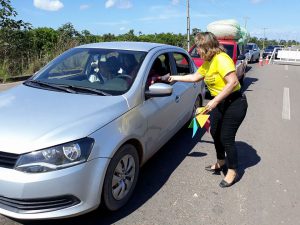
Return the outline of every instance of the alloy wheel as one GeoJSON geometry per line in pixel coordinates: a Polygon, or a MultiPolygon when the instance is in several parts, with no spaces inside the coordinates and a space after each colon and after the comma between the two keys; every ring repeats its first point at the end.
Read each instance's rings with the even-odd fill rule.
{"type": "Polygon", "coordinates": [[[131,189],[135,176],[135,167],[136,167],[134,159],[131,155],[127,154],[128,155],[124,155],[118,163],[114,171],[112,181],[112,194],[113,196],[116,200],[120,200],[124,198],[128,193],[131,189]]]}

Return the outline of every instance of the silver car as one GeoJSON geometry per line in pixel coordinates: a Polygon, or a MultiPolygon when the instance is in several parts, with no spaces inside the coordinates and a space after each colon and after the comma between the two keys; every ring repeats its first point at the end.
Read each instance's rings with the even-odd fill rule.
{"type": "Polygon", "coordinates": [[[180,82],[168,83],[165,74],[182,75],[192,73],[197,69],[188,53],[181,48],[163,44],[124,42],[90,44],[77,47],[67,51],[48,64],[30,79],[18,86],[0,94],[0,214],[19,219],[61,218],[79,215],[97,208],[101,202],[110,210],[117,210],[126,204],[133,192],[137,182],[140,167],[157,151],[181,128],[188,122],[201,102],[205,91],[203,82],[193,83],[184,83],[180,82]]]}
{"type": "Polygon", "coordinates": [[[245,47],[245,56],[250,63],[258,62],[260,57],[260,49],[257,44],[253,43],[248,43],[245,47]]]}

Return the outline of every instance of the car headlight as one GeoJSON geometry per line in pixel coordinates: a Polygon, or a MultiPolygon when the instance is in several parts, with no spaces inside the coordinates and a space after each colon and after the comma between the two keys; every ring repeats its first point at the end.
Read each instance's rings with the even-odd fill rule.
{"type": "Polygon", "coordinates": [[[22,155],[21,155],[16,164],[15,169],[23,172],[32,173],[39,173],[52,171],[61,169],[79,164],[87,161],[88,157],[90,153],[94,143],[94,139],[90,138],[84,138],[79,140],[74,141],[48,148],[22,155]]]}

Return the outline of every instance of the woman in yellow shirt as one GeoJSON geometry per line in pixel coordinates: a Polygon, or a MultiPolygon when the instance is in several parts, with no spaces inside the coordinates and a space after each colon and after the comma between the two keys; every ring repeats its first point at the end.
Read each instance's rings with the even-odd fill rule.
{"type": "Polygon", "coordinates": [[[236,133],[246,114],[248,105],[246,98],[240,91],[241,87],[237,78],[235,66],[232,60],[225,52],[224,46],[220,45],[215,35],[209,32],[204,32],[196,34],[195,41],[198,52],[202,57],[205,60],[202,66],[193,74],[182,76],[170,76],[169,82],[175,81],[190,82],[197,82],[204,79],[209,91],[213,97],[213,99],[209,101],[205,107],[207,113],[211,113],[212,117],[211,126],[211,134],[214,140],[215,150],[216,148],[217,161],[215,164],[205,167],[206,170],[213,172],[221,171],[225,166],[225,153],[226,153],[228,165],[228,170],[225,177],[220,183],[220,187],[228,187],[234,184],[238,179],[237,168],[238,164],[237,151],[235,144],[235,139],[236,133]]]}

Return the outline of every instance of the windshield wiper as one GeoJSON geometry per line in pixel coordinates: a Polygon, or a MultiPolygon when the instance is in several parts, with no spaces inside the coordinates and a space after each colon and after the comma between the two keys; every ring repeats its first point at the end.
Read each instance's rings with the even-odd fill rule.
{"type": "Polygon", "coordinates": [[[67,87],[59,86],[61,85],[53,84],[49,83],[36,80],[28,80],[24,82],[24,84],[30,86],[37,85],[41,87],[45,87],[50,88],[57,90],[58,90],[70,93],[74,93],[76,92],[72,90],[67,87]]]}
{"type": "Polygon", "coordinates": [[[60,85],[58,86],[73,90],[77,92],[79,92],[90,93],[99,95],[104,96],[110,96],[112,95],[108,93],[94,88],[84,87],[80,86],[66,85],[60,85]]]}

